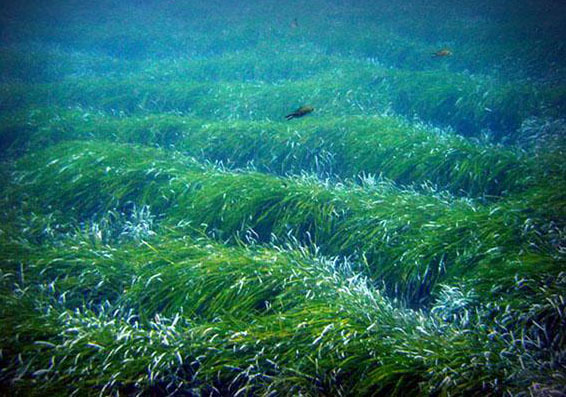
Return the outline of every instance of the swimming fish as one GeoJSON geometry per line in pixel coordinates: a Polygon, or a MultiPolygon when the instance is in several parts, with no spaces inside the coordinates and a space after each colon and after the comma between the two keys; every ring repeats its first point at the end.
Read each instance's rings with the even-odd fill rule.
{"type": "Polygon", "coordinates": [[[446,48],[444,48],[432,53],[432,57],[448,57],[453,55],[453,53],[450,49],[446,48]]]}
{"type": "Polygon", "coordinates": [[[298,28],[298,23],[297,18],[294,18],[291,23],[290,26],[293,30],[294,29],[298,28]]]}
{"type": "Polygon", "coordinates": [[[310,113],[314,111],[314,107],[313,107],[309,105],[305,105],[300,107],[292,113],[291,113],[284,117],[288,120],[290,120],[294,118],[298,118],[310,113]]]}

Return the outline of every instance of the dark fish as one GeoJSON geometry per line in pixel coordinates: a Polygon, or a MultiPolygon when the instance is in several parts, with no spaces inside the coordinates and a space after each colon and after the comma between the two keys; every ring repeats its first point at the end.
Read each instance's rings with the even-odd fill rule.
{"type": "Polygon", "coordinates": [[[453,53],[450,49],[446,48],[444,48],[432,53],[432,57],[448,57],[453,55],[453,53]]]}
{"type": "Polygon", "coordinates": [[[313,107],[309,105],[305,105],[300,107],[292,113],[291,113],[284,117],[288,120],[290,120],[294,118],[298,118],[310,113],[314,111],[314,107],[313,107]]]}
{"type": "Polygon", "coordinates": [[[294,29],[298,28],[299,25],[298,24],[297,18],[294,18],[291,23],[290,26],[293,30],[294,29]]]}

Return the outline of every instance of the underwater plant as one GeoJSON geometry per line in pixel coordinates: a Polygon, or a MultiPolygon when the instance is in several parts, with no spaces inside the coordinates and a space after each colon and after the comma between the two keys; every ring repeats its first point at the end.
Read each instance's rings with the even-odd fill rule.
{"type": "Polygon", "coordinates": [[[12,396],[78,395],[225,396],[556,396],[565,394],[566,284],[565,86],[564,3],[521,0],[395,2],[378,0],[286,2],[271,0],[240,2],[220,0],[134,1],[103,0],[93,3],[59,0],[5,3],[0,18],[0,394],[12,396]]]}

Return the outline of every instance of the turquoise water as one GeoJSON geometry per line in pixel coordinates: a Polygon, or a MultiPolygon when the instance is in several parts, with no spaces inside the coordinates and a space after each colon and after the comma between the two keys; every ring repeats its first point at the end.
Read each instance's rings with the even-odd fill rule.
{"type": "Polygon", "coordinates": [[[564,349],[566,340],[565,267],[566,171],[564,167],[565,130],[565,5],[557,1],[284,1],[100,1],[95,4],[66,1],[4,3],[0,17],[0,395],[331,396],[395,395],[400,396],[557,396],[566,393],[564,349]]]}

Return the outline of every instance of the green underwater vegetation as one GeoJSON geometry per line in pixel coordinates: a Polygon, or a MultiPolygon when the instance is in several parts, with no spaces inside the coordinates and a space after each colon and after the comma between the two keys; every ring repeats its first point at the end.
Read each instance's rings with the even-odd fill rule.
{"type": "Polygon", "coordinates": [[[556,1],[413,1],[409,2],[312,0],[306,8],[302,1],[101,1],[89,5],[77,0],[28,0],[6,4],[0,16],[0,393],[11,396],[381,396],[557,396],[566,394],[566,165],[565,5],[556,1]],[[433,57],[440,49],[449,49],[451,56],[433,57]],[[300,118],[284,118],[301,107],[300,118]]]}

